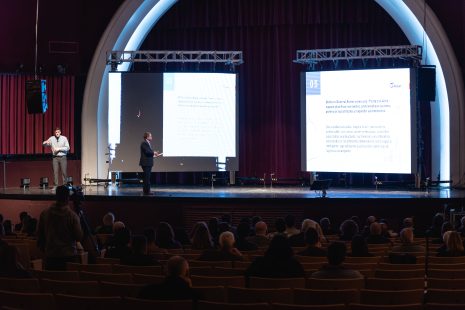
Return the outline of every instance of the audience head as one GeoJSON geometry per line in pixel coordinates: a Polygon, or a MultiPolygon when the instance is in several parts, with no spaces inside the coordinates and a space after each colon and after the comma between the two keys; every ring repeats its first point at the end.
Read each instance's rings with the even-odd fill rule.
{"type": "Polygon", "coordinates": [[[129,243],[131,239],[131,235],[130,230],[125,227],[118,230],[114,233],[114,242],[115,246],[127,246],[129,243]]]}
{"type": "Polygon", "coordinates": [[[192,238],[192,247],[196,249],[208,249],[213,247],[213,244],[212,237],[209,231],[207,224],[204,222],[197,222],[194,228],[194,232],[192,238]]]}
{"type": "Polygon", "coordinates": [[[301,232],[305,233],[308,230],[306,229],[312,228],[316,229],[316,222],[310,219],[304,219],[302,222],[301,228],[301,232]]]}
{"type": "Polygon", "coordinates": [[[451,223],[447,221],[445,223],[444,221],[441,227],[441,232],[442,236],[445,232],[449,231],[452,231],[454,229],[451,223]]]}
{"type": "Polygon", "coordinates": [[[148,244],[151,244],[155,242],[155,234],[156,236],[155,229],[152,227],[147,227],[143,229],[143,234],[146,238],[148,244]]]}
{"type": "Polygon", "coordinates": [[[443,243],[447,246],[448,241],[448,237],[449,238],[452,231],[450,230],[446,231],[442,234],[443,243]]]}
{"type": "Polygon", "coordinates": [[[132,238],[131,246],[133,254],[147,254],[147,238],[143,235],[134,235],[132,238]]]}
{"type": "Polygon", "coordinates": [[[400,239],[402,243],[409,244],[413,243],[414,239],[414,237],[413,230],[410,228],[405,228],[401,230],[400,235],[400,239]]]}
{"type": "Polygon", "coordinates": [[[102,221],[105,226],[113,226],[113,225],[115,222],[115,217],[113,213],[111,212],[107,212],[103,217],[102,221]]]}
{"type": "Polygon", "coordinates": [[[21,222],[28,216],[28,213],[25,211],[23,211],[19,213],[19,218],[21,222]]]}
{"type": "Polygon", "coordinates": [[[116,221],[113,225],[113,233],[115,233],[119,230],[125,228],[125,224],[124,223],[120,221],[116,221]]]}
{"type": "Polygon", "coordinates": [[[288,214],[285,218],[285,224],[287,228],[290,228],[295,227],[295,218],[292,214],[288,214]]]}
{"type": "Polygon", "coordinates": [[[450,233],[445,243],[447,248],[447,251],[451,253],[463,253],[464,249],[463,242],[460,235],[461,234],[456,231],[450,231],[450,233]]]}
{"type": "Polygon", "coordinates": [[[326,234],[331,230],[331,226],[330,219],[328,217],[324,217],[320,219],[320,225],[324,233],[326,234]]]}
{"type": "Polygon", "coordinates": [[[354,236],[359,233],[359,228],[356,222],[350,219],[348,220],[343,221],[340,227],[341,237],[345,237],[343,238],[347,240],[352,240],[353,236],[354,236]]]}
{"type": "Polygon", "coordinates": [[[368,254],[369,252],[368,246],[365,238],[361,235],[357,234],[352,238],[351,245],[351,251],[353,256],[364,256],[368,254]]]}
{"type": "Polygon", "coordinates": [[[230,214],[223,214],[221,217],[221,222],[227,223],[231,225],[232,223],[232,218],[230,214]]]}
{"type": "Polygon", "coordinates": [[[208,227],[210,232],[213,236],[218,236],[218,230],[219,222],[218,218],[214,217],[211,217],[208,223],[208,227]]]}
{"type": "Polygon", "coordinates": [[[439,229],[437,230],[441,229],[442,226],[444,221],[444,217],[443,214],[439,213],[437,213],[433,216],[432,223],[432,228],[439,229]]]}
{"type": "Polygon", "coordinates": [[[163,248],[173,243],[174,241],[174,232],[172,227],[169,223],[165,222],[160,222],[157,228],[155,241],[156,245],[163,248]]]}
{"type": "Polygon", "coordinates": [[[367,226],[371,226],[372,223],[376,222],[376,220],[377,220],[375,216],[368,216],[366,220],[366,224],[367,226]]]}
{"type": "Polygon", "coordinates": [[[270,243],[268,248],[266,251],[264,256],[269,259],[274,260],[281,261],[286,260],[292,257],[294,253],[289,241],[286,236],[281,234],[276,234],[273,238],[270,243]]]}
{"type": "Polygon", "coordinates": [[[60,186],[59,185],[56,189],[56,201],[58,206],[62,206],[67,205],[69,201],[70,191],[68,187],[64,185],[60,186]]]}
{"type": "Polygon", "coordinates": [[[257,216],[253,216],[252,219],[252,225],[255,226],[256,224],[257,223],[263,220],[262,219],[261,217],[256,215],[257,216]]]}
{"type": "Polygon", "coordinates": [[[361,222],[359,217],[355,215],[353,216],[352,217],[351,215],[350,220],[354,221],[357,225],[359,227],[361,227],[361,222]]]}
{"type": "Polygon", "coordinates": [[[336,241],[337,242],[333,242],[328,246],[327,251],[327,255],[328,263],[331,265],[336,265],[334,266],[340,265],[342,264],[345,258],[346,254],[346,247],[345,243],[336,241]]]}
{"type": "Polygon", "coordinates": [[[28,235],[26,236],[34,236],[36,233],[37,227],[37,223],[38,223],[37,219],[30,217],[29,218],[25,223],[25,228],[24,232],[28,235]]]}
{"type": "Polygon", "coordinates": [[[305,242],[307,245],[314,246],[319,243],[319,237],[318,233],[316,229],[312,227],[309,227],[305,232],[305,242]]]}
{"type": "Polygon", "coordinates": [[[413,218],[409,217],[405,218],[404,217],[403,223],[403,227],[406,228],[412,228],[413,226],[413,218]]]}
{"type": "Polygon", "coordinates": [[[265,236],[267,232],[267,225],[264,221],[260,221],[255,224],[255,234],[258,236],[265,236]]]}
{"type": "Polygon", "coordinates": [[[370,235],[381,235],[382,233],[382,228],[381,224],[377,222],[374,222],[370,224],[370,235]]]}
{"type": "Polygon", "coordinates": [[[168,260],[165,267],[166,267],[166,275],[169,277],[178,277],[182,278],[188,282],[190,285],[191,283],[189,277],[189,265],[186,259],[181,256],[173,256],[168,259],[168,260]]]}
{"type": "Polygon", "coordinates": [[[249,236],[250,236],[250,226],[248,223],[242,222],[237,226],[237,231],[236,231],[238,239],[243,239],[249,236]]]}
{"type": "Polygon", "coordinates": [[[286,223],[284,219],[282,218],[277,218],[275,222],[275,228],[278,233],[284,233],[284,232],[286,229],[286,223]]]}
{"type": "Polygon", "coordinates": [[[463,216],[460,220],[461,226],[462,228],[465,227],[465,216],[463,216]]]}
{"type": "Polygon", "coordinates": [[[219,244],[221,249],[229,249],[234,247],[235,240],[234,235],[232,232],[226,231],[222,233],[221,233],[219,237],[219,244]]]}
{"type": "Polygon", "coordinates": [[[13,234],[12,228],[12,224],[11,220],[6,220],[3,222],[4,232],[5,230],[5,235],[9,235],[13,234]]]}

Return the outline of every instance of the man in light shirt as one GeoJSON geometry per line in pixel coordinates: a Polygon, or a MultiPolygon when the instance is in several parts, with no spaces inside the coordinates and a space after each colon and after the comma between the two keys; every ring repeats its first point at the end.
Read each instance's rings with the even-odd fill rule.
{"type": "Polygon", "coordinates": [[[51,147],[52,154],[53,158],[54,184],[55,187],[58,186],[59,171],[61,170],[63,180],[62,184],[66,184],[67,180],[67,160],[66,156],[70,148],[68,140],[66,137],[61,135],[61,131],[60,127],[55,129],[55,134],[48,139],[43,142],[43,145],[51,147]]]}

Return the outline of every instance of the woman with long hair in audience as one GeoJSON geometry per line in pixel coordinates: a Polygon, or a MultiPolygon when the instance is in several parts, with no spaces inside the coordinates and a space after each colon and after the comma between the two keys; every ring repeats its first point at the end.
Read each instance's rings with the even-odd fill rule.
{"type": "Polygon", "coordinates": [[[197,222],[194,226],[192,233],[191,240],[191,248],[197,250],[213,249],[214,248],[214,244],[210,232],[206,223],[204,222],[197,222]]]}
{"type": "Polygon", "coordinates": [[[160,222],[157,229],[156,233],[155,244],[159,247],[165,249],[178,249],[182,248],[182,245],[176,239],[175,241],[174,232],[171,225],[169,223],[165,222],[160,222]]]}
{"type": "Polygon", "coordinates": [[[281,278],[304,277],[305,272],[299,261],[294,257],[294,253],[288,239],[285,235],[276,235],[272,240],[264,256],[256,258],[251,264],[246,271],[246,277],[256,276],[259,277],[272,277],[281,278]]]}
{"type": "Polygon", "coordinates": [[[465,256],[465,252],[463,243],[462,239],[460,235],[461,234],[456,231],[449,231],[445,237],[444,241],[445,241],[446,248],[445,250],[438,253],[437,256],[448,257],[465,256]]]}

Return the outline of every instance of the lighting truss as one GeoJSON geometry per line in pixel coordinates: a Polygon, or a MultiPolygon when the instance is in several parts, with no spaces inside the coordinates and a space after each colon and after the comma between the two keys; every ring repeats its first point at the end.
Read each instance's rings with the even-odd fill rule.
{"type": "Polygon", "coordinates": [[[243,55],[242,51],[112,51],[107,53],[107,65],[110,65],[112,70],[117,71],[117,66],[123,63],[202,63],[222,63],[226,65],[235,66],[239,65],[243,63],[243,55]]]}
{"type": "Polygon", "coordinates": [[[390,46],[368,47],[343,48],[329,49],[301,50],[297,50],[294,62],[297,63],[314,67],[317,63],[325,61],[335,61],[335,62],[343,60],[350,62],[354,60],[360,60],[364,61],[370,59],[383,59],[387,58],[392,59],[400,59],[411,60],[416,64],[420,64],[422,57],[422,47],[418,45],[406,45],[402,46],[390,46]]]}

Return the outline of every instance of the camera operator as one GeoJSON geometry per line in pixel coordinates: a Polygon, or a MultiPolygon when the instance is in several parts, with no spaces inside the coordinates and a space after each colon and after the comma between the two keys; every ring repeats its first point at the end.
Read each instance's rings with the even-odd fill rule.
{"type": "Polygon", "coordinates": [[[45,269],[50,270],[66,270],[66,262],[78,262],[77,249],[77,242],[84,238],[79,216],[69,207],[70,191],[67,186],[60,186],[56,188],[56,202],[46,210],[43,211],[40,216],[38,231],[38,246],[45,254],[45,269]]]}

